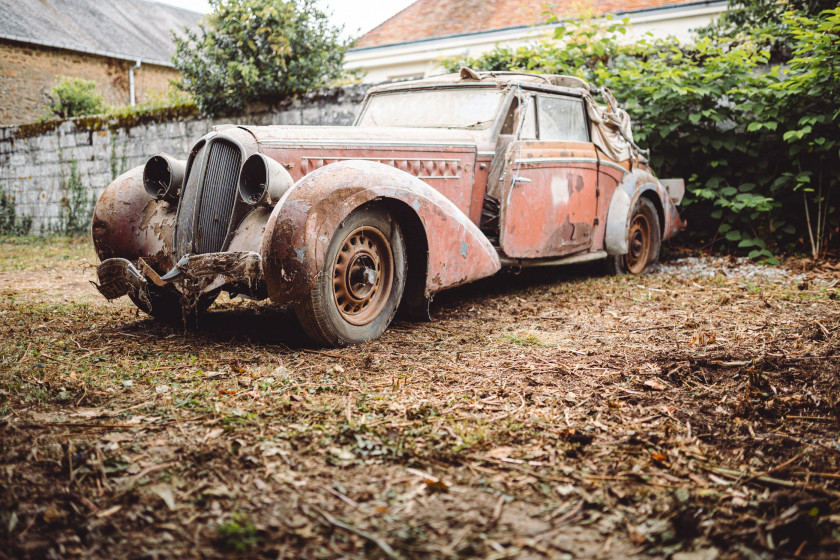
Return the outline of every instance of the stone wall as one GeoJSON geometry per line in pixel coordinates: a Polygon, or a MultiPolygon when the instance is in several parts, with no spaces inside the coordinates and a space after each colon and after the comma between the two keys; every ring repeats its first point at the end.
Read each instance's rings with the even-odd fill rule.
{"type": "MultiPolygon", "coordinates": [[[[96,81],[98,92],[103,94],[106,104],[117,106],[128,105],[130,100],[129,87],[129,71],[134,62],[56,48],[33,45],[0,39],[0,115],[0,124],[15,124],[31,122],[45,114],[48,101],[46,95],[63,75],[96,81]]],[[[135,93],[138,104],[150,101],[168,91],[170,81],[178,78],[179,74],[174,68],[145,64],[135,71],[135,93]]]]}
{"type": "Polygon", "coordinates": [[[162,152],[185,158],[194,142],[216,124],[231,123],[258,125],[351,125],[369,84],[317,91],[286,102],[274,110],[257,111],[238,117],[213,121],[201,118],[121,126],[89,118],[72,119],[62,122],[0,127],[0,223],[8,228],[12,212],[18,225],[29,225],[29,232],[40,235],[67,230],[75,216],[82,214],[88,219],[95,199],[113,179],[128,169],[144,164],[150,156],[162,152]]]}

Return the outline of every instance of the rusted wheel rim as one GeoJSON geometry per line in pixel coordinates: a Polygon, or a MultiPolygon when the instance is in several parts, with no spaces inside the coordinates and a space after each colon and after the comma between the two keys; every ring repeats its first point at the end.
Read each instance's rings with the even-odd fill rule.
{"type": "Polygon", "coordinates": [[[338,311],[344,320],[351,324],[359,326],[368,324],[378,317],[387,303],[393,282],[394,270],[393,259],[390,243],[382,232],[374,227],[362,226],[350,233],[345,239],[337,255],[333,270],[333,291],[338,311]]]}
{"type": "Polygon", "coordinates": [[[625,257],[628,270],[634,274],[639,274],[644,271],[650,259],[650,252],[652,243],[651,238],[651,225],[647,217],[642,212],[635,215],[630,227],[629,234],[628,252],[625,257]]]}

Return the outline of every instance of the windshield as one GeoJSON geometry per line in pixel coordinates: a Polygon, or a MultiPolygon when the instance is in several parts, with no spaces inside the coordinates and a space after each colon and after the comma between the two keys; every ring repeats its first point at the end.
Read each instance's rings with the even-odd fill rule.
{"type": "Polygon", "coordinates": [[[448,89],[387,92],[372,95],[368,100],[357,126],[483,129],[490,126],[494,120],[504,96],[504,92],[494,88],[448,88],[448,89]]]}

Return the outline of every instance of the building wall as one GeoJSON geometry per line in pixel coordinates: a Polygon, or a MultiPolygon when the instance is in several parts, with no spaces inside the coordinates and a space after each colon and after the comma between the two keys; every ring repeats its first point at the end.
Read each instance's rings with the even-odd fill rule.
{"type": "MultiPolygon", "coordinates": [[[[549,26],[522,27],[399,44],[352,50],[347,53],[344,66],[351,70],[359,69],[366,72],[363,80],[368,83],[376,83],[396,79],[428,77],[442,73],[441,59],[456,57],[476,57],[500,45],[514,48],[536,43],[549,38],[554,29],[549,26]]],[[[629,15],[628,33],[623,39],[629,42],[639,40],[649,33],[656,37],[674,36],[684,43],[694,40],[693,30],[707,25],[720,16],[726,9],[726,3],[717,2],[706,5],[647,11],[629,15]]]]}
{"type": "MultiPolygon", "coordinates": [[[[15,124],[35,121],[46,112],[48,101],[46,95],[62,76],[77,77],[97,82],[97,91],[103,94],[106,104],[119,106],[129,104],[129,69],[133,66],[133,62],[61,49],[27,44],[0,39],[0,124],[15,124]]],[[[170,80],[178,79],[179,73],[172,68],[145,64],[135,72],[135,89],[137,102],[150,101],[155,95],[167,91],[170,80]]]]}
{"type": "MultiPolygon", "coordinates": [[[[68,212],[68,205],[74,197],[71,191],[75,183],[84,187],[83,210],[89,213],[96,198],[113,179],[127,170],[145,163],[153,155],[164,152],[186,159],[191,146],[214,125],[232,121],[214,121],[199,118],[194,119],[152,123],[112,130],[106,124],[99,131],[86,128],[81,119],[64,121],[57,128],[50,130],[48,124],[0,127],[0,197],[5,197],[7,208],[13,207],[19,223],[31,221],[31,234],[41,234],[62,231],[68,212]]],[[[269,125],[351,125],[369,85],[358,85],[317,91],[283,103],[278,110],[249,114],[236,119],[238,124],[269,125]]]]}

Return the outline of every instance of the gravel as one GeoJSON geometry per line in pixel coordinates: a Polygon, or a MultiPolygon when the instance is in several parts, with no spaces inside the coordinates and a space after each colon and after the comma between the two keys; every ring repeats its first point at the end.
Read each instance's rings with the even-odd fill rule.
{"type": "Polygon", "coordinates": [[[686,257],[673,260],[659,264],[658,273],[680,279],[688,279],[721,277],[729,279],[742,279],[748,281],[781,281],[796,282],[801,281],[805,277],[781,266],[772,266],[759,264],[744,257],[686,257]]]}

